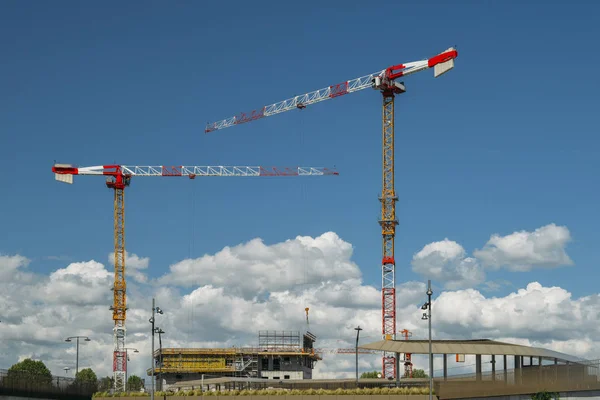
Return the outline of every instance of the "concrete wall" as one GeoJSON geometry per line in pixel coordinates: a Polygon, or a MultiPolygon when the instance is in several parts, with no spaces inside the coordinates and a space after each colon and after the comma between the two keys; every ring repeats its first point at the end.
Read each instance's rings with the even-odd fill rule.
{"type": "Polygon", "coordinates": [[[38,398],[25,397],[11,396],[6,396],[0,395],[0,400],[50,400],[52,399],[38,398]]]}
{"type": "Polygon", "coordinates": [[[277,380],[285,380],[289,379],[296,380],[303,379],[303,371],[288,371],[282,370],[278,371],[261,371],[261,378],[274,379],[278,376],[277,380]]]}

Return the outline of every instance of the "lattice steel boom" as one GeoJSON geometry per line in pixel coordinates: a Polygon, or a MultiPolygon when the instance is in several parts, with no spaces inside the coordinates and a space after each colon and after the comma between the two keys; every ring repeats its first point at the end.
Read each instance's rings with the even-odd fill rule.
{"type": "Polygon", "coordinates": [[[121,392],[125,390],[126,362],[125,342],[126,334],[126,306],[125,243],[125,204],[124,193],[125,189],[130,183],[131,177],[187,177],[191,179],[198,177],[256,177],[279,176],[314,176],[339,175],[334,169],[307,167],[286,167],[282,168],[255,166],[139,166],[109,165],[85,167],[79,167],[69,164],[55,164],[52,168],[56,180],[66,183],[73,183],[73,175],[85,175],[108,176],[106,183],[107,187],[114,190],[114,272],[113,303],[112,307],[114,324],[113,333],[114,344],[113,359],[113,373],[115,390],[121,392]]]}
{"type": "Polygon", "coordinates": [[[396,65],[364,76],[339,83],[301,95],[296,96],[252,111],[243,113],[229,118],[207,124],[205,129],[206,133],[245,123],[291,110],[307,108],[306,106],[354,92],[369,88],[377,88],[377,81],[388,79],[394,79],[412,74],[432,67],[436,68],[435,74],[438,76],[446,72],[445,68],[452,68],[454,59],[458,55],[456,49],[450,48],[444,52],[428,59],[396,65]]]}
{"type": "MultiPolygon", "coordinates": [[[[458,53],[453,47],[431,58],[397,65],[354,79],[350,80],[266,106],[248,113],[244,113],[219,121],[207,124],[204,132],[210,132],[241,124],[295,109],[303,109],[312,104],[369,88],[379,90],[383,96],[383,185],[381,197],[381,216],[379,223],[381,227],[383,240],[382,275],[382,334],[384,339],[394,340],[396,336],[396,306],[394,242],[397,222],[395,212],[397,197],[394,186],[394,96],[405,91],[404,84],[395,79],[434,67],[434,76],[438,77],[452,69],[458,53]]],[[[382,361],[384,378],[396,377],[396,360],[393,353],[384,353],[382,361]]]]}

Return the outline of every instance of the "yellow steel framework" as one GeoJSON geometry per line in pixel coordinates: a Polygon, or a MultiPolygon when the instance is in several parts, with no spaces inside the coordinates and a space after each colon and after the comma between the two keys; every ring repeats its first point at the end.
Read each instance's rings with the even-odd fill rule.
{"type": "Polygon", "coordinates": [[[125,184],[122,179],[118,179],[110,183],[109,187],[114,188],[114,269],[113,304],[114,336],[113,371],[113,376],[115,380],[115,388],[125,388],[126,364],[125,342],[126,298],[125,259],[125,207],[124,190],[125,184]]]}
{"type": "Polygon", "coordinates": [[[113,313],[113,320],[117,323],[126,320],[126,290],[125,267],[125,208],[124,189],[115,188],[114,193],[114,290],[113,313]]]}

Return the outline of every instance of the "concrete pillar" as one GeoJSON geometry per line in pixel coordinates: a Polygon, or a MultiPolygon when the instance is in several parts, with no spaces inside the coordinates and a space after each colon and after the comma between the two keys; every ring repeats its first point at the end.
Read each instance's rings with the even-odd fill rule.
{"type": "Polygon", "coordinates": [[[400,378],[401,374],[400,363],[400,353],[396,352],[395,354],[396,372],[396,384],[398,388],[400,385],[400,378]]]}
{"type": "Polygon", "coordinates": [[[447,354],[443,354],[443,376],[445,382],[447,379],[447,354]]]}
{"type": "Polygon", "coordinates": [[[491,359],[492,373],[492,380],[494,381],[496,380],[496,376],[495,374],[496,370],[496,366],[495,364],[496,362],[495,355],[491,355],[491,359]]]}
{"type": "Polygon", "coordinates": [[[480,354],[476,354],[476,380],[479,381],[482,379],[482,355],[480,354]]]}
{"type": "Polygon", "coordinates": [[[515,363],[514,370],[514,380],[515,384],[516,384],[520,383],[520,379],[521,367],[522,356],[518,355],[514,356],[514,365],[515,363]]]}
{"type": "Polygon", "coordinates": [[[503,374],[504,382],[507,383],[508,374],[507,373],[507,355],[503,355],[503,374]]]}

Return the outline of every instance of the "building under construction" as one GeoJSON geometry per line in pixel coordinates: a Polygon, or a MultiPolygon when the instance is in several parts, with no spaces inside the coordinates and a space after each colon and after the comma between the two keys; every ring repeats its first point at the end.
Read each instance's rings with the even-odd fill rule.
{"type": "MultiPolygon", "coordinates": [[[[165,348],[159,349],[154,353],[155,367],[159,391],[163,382],[168,386],[177,382],[197,380],[204,378],[227,377],[240,377],[279,380],[297,379],[312,379],[312,371],[317,361],[323,358],[315,351],[314,344],[316,337],[308,331],[302,335],[297,331],[259,331],[258,338],[258,347],[204,348],[165,348]]],[[[148,370],[148,376],[152,371],[148,370]]]]}

